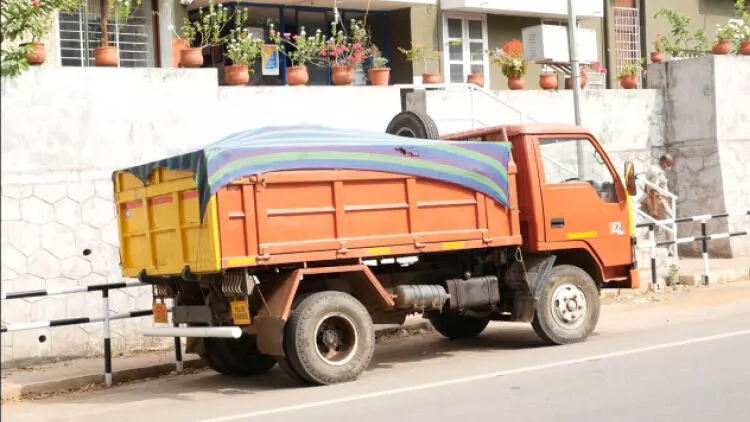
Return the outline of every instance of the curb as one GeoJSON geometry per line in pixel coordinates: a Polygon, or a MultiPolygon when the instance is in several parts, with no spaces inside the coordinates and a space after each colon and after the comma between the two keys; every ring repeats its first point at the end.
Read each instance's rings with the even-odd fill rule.
{"type": "MultiPolygon", "coordinates": [[[[68,378],[36,382],[25,384],[18,384],[3,380],[1,397],[3,402],[15,400],[28,396],[49,395],[61,393],[71,390],[83,389],[93,385],[101,387],[104,383],[104,374],[89,374],[68,378]]],[[[170,374],[176,371],[175,363],[172,362],[122,370],[116,370],[112,373],[113,385],[125,382],[144,380],[170,374]]],[[[376,329],[375,334],[377,343],[386,338],[397,336],[401,337],[411,335],[423,331],[429,331],[433,328],[427,320],[416,320],[400,326],[389,326],[376,329]]],[[[202,369],[208,366],[200,357],[185,357],[183,363],[184,369],[202,369]]]]}

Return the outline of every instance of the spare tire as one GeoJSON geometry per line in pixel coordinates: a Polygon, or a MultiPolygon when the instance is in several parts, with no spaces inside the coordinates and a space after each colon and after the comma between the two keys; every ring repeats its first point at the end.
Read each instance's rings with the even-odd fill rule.
{"type": "Polygon", "coordinates": [[[440,138],[438,129],[436,124],[429,116],[424,113],[411,111],[402,111],[391,120],[386,129],[386,133],[398,136],[414,138],[438,140],[440,138]]]}

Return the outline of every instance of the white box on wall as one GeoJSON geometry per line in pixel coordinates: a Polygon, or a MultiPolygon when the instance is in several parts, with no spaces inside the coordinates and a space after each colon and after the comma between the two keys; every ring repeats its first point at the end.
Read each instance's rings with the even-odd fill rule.
{"type": "MultiPolygon", "coordinates": [[[[522,39],[524,47],[524,57],[529,61],[547,63],[570,63],[567,26],[551,25],[539,25],[522,29],[522,39]]],[[[594,30],[578,28],[577,33],[577,51],[578,60],[583,63],[590,63],[599,61],[596,33],[594,30]]]]}

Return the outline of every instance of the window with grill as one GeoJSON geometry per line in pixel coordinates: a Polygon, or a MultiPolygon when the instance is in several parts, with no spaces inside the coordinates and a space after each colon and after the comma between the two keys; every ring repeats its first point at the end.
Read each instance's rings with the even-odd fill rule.
{"type": "MultiPolygon", "coordinates": [[[[94,49],[101,46],[102,34],[100,0],[84,0],[81,9],[72,13],[60,14],[59,23],[60,57],[63,66],[94,66],[94,49]]],[[[115,21],[114,13],[110,14],[108,21],[108,33],[109,45],[117,47],[120,67],[154,67],[154,34],[150,0],[142,0],[141,4],[126,22],[119,24],[115,21]]]]}
{"type": "MultiPolygon", "coordinates": [[[[641,30],[639,9],[630,7],[613,7],[614,22],[615,42],[615,75],[619,74],[625,67],[633,64],[641,60],[642,56],[641,49],[641,30]]],[[[640,72],[637,76],[640,84],[641,75],[640,72]]]]}

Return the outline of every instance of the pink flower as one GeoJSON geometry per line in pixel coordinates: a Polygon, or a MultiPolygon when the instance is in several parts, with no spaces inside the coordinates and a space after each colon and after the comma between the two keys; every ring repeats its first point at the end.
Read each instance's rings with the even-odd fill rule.
{"type": "Polygon", "coordinates": [[[299,35],[295,35],[292,37],[294,41],[298,41],[300,37],[299,35]]]}
{"type": "Polygon", "coordinates": [[[320,50],[318,54],[321,57],[325,57],[327,52],[325,51],[327,50],[320,50]]]}
{"type": "Polygon", "coordinates": [[[284,38],[290,38],[291,36],[291,34],[289,33],[284,33],[284,38]]]}
{"type": "Polygon", "coordinates": [[[349,50],[350,49],[346,46],[342,46],[341,49],[344,52],[348,52],[349,50]]]}
{"type": "Polygon", "coordinates": [[[608,71],[607,70],[606,68],[602,68],[601,70],[601,74],[602,72],[605,76],[606,75],[608,71]]]}
{"type": "Polygon", "coordinates": [[[40,1],[36,0],[35,0],[32,2],[32,6],[35,8],[39,8],[40,6],[40,1]]]}
{"type": "Polygon", "coordinates": [[[360,43],[355,43],[353,46],[353,47],[355,50],[359,50],[363,48],[362,47],[360,43]]]}

